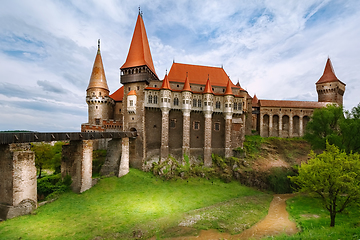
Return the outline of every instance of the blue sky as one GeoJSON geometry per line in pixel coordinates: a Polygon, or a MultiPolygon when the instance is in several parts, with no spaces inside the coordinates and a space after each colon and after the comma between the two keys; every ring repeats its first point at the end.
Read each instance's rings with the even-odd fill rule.
{"type": "Polygon", "coordinates": [[[11,130],[20,129],[38,131],[79,131],[81,123],[87,122],[87,106],[85,100],[85,95],[97,49],[97,39],[101,38],[101,49],[107,80],[111,93],[119,89],[119,68],[125,61],[137,17],[139,4],[142,11],[155,67],[159,77],[163,78],[165,71],[169,70],[173,61],[184,63],[223,67],[234,83],[238,81],[252,96],[256,94],[259,99],[297,100],[318,101],[314,83],[322,76],[327,57],[331,58],[337,77],[347,84],[344,99],[344,107],[349,110],[360,102],[360,75],[359,66],[360,56],[360,1],[354,0],[314,0],[292,1],[285,0],[253,1],[238,0],[204,1],[179,0],[173,1],[152,0],[126,1],[107,0],[97,1],[14,0],[2,2],[0,14],[0,130],[11,130]]]}

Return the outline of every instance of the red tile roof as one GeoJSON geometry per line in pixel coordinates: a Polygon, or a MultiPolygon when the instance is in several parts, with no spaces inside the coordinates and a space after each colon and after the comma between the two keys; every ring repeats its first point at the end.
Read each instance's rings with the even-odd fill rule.
{"type": "Polygon", "coordinates": [[[212,91],[212,87],[210,83],[210,79],[208,77],[205,88],[203,93],[206,94],[204,93],[209,93],[214,94],[213,89],[212,91]]]}
{"type": "Polygon", "coordinates": [[[122,69],[132,67],[141,66],[145,65],[149,67],[152,72],[156,75],[155,69],[154,67],[150,49],[147,36],[146,31],[143,20],[141,14],[139,14],[137,20],[132,39],[128,54],[126,61],[121,68],[122,69]]]}
{"type": "Polygon", "coordinates": [[[136,91],[135,90],[131,90],[128,94],[128,96],[132,95],[136,95],[136,91]]]}
{"type": "Polygon", "coordinates": [[[188,75],[187,73],[186,77],[182,91],[187,91],[191,92],[192,91],[189,83],[188,75]]]}
{"type": "MultiPolygon", "coordinates": [[[[208,78],[208,75],[211,81],[211,85],[214,86],[226,87],[229,79],[226,73],[223,68],[195,65],[186,64],[178,63],[173,63],[168,76],[170,82],[177,82],[184,83],[185,81],[186,74],[188,71],[188,79],[190,84],[194,84],[205,85],[208,78]]],[[[234,88],[240,88],[235,85],[231,82],[231,87],[234,88]]]]}
{"type": "Polygon", "coordinates": [[[334,71],[330,58],[328,58],[326,64],[323,74],[320,79],[316,82],[316,84],[332,82],[336,82],[338,81],[342,83],[336,76],[334,72],[334,71]]]}
{"type": "Polygon", "coordinates": [[[166,89],[171,90],[170,84],[168,78],[167,74],[166,74],[162,83],[162,85],[160,89],[166,89]]]}
{"type": "Polygon", "coordinates": [[[116,91],[112,94],[109,96],[115,101],[121,101],[123,100],[124,92],[124,86],[121,87],[116,91]]]}
{"type": "Polygon", "coordinates": [[[256,95],[257,94],[255,94],[252,101],[252,105],[253,107],[257,107],[260,105],[258,103],[259,101],[256,95]]]}
{"type": "Polygon", "coordinates": [[[228,81],[224,95],[234,95],[231,88],[231,83],[233,85],[230,79],[228,79],[228,81]]]}
{"type": "Polygon", "coordinates": [[[101,88],[105,89],[109,91],[109,90],[106,79],[101,55],[100,50],[100,46],[99,44],[97,54],[95,59],[92,72],[87,90],[90,88],[101,88]]]}
{"type": "Polygon", "coordinates": [[[260,107],[274,107],[293,108],[320,108],[324,107],[328,104],[327,102],[323,102],[305,101],[299,101],[279,100],[265,100],[259,99],[258,102],[260,107]]]}

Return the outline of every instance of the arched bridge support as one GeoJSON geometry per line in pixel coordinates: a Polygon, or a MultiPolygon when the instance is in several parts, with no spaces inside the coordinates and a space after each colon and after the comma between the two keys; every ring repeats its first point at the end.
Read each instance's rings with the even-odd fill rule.
{"type": "Polygon", "coordinates": [[[63,179],[66,175],[70,175],[72,180],[71,187],[73,191],[77,193],[81,193],[91,188],[92,186],[92,168],[93,140],[76,140],[72,141],[71,140],[69,145],[62,145],[62,153],[61,174],[63,179]]]}
{"type": "Polygon", "coordinates": [[[37,185],[35,161],[35,156],[34,152],[30,151],[30,144],[28,143],[18,144],[0,144],[0,218],[4,220],[18,216],[28,214],[37,207],[37,185]]]}

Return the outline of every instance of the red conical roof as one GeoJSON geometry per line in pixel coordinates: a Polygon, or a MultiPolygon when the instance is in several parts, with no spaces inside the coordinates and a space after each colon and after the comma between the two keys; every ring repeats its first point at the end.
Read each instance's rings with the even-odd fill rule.
{"type": "Polygon", "coordinates": [[[186,77],[182,91],[187,91],[191,92],[191,89],[190,84],[188,79],[188,75],[187,73],[186,77]]]}
{"type": "Polygon", "coordinates": [[[207,93],[214,94],[213,89],[212,91],[212,86],[211,86],[209,78],[208,77],[205,88],[203,93],[206,94],[207,93]]]}
{"type": "Polygon", "coordinates": [[[145,27],[144,24],[141,13],[140,15],[139,13],[137,20],[132,39],[128,54],[126,61],[121,68],[122,69],[132,67],[142,66],[145,65],[156,75],[155,69],[153,63],[149,45],[145,27]]]}
{"type": "Polygon", "coordinates": [[[226,89],[224,94],[227,95],[234,95],[231,88],[231,85],[234,85],[232,84],[230,79],[228,79],[228,81],[226,89]]]}
{"type": "Polygon", "coordinates": [[[162,83],[162,85],[160,89],[166,89],[171,90],[170,84],[168,79],[168,75],[166,74],[162,83]]]}
{"type": "Polygon", "coordinates": [[[259,101],[256,95],[257,94],[255,94],[252,100],[252,106],[255,107],[253,106],[258,106],[258,101],[259,101]]]}
{"type": "Polygon", "coordinates": [[[332,64],[330,58],[328,58],[326,64],[323,75],[321,77],[316,83],[317,84],[321,83],[334,82],[339,81],[339,80],[336,76],[334,72],[332,64]]]}
{"type": "Polygon", "coordinates": [[[94,63],[92,72],[87,90],[91,88],[102,88],[109,91],[109,90],[106,79],[101,55],[100,50],[100,40],[98,40],[98,49],[96,57],[94,63]]]}

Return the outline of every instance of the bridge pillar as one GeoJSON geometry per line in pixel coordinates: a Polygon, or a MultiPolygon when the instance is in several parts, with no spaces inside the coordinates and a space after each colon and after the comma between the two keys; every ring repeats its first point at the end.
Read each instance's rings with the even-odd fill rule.
{"type": "Polygon", "coordinates": [[[0,218],[4,220],[18,216],[28,214],[37,207],[37,185],[35,161],[35,156],[34,152],[30,151],[30,144],[0,144],[0,218]]]}
{"type": "Polygon", "coordinates": [[[121,160],[120,164],[118,177],[121,177],[125,175],[129,172],[129,138],[122,138],[122,149],[121,160]]]}
{"type": "Polygon", "coordinates": [[[81,193],[91,188],[92,186],[92,164],[93,144],[93,140],[78,140],[74,141],[70,141],[70,145],[63,145],[62,149],[62,153],[61,174],[63,179],[66,175],[70,175],[72,179],[71,187],[73,191],[77,193],[81,193]]]}

